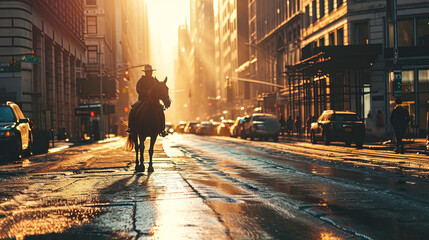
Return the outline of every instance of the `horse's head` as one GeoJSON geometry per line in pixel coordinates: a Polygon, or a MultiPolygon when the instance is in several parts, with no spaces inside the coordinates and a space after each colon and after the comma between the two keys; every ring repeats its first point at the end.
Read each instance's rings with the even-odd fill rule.
{"type": "Polygon", "coordinates": [[[165,108],[169,108],[171,104],[171,99],[170,101],[168,90],[169,90],[166,84],[167,82],[167,76],[164,81],[160,81],[158,82],[153,86],[152,93],[155,98],[162,100],[163,104],[164,104],[165,108]]]}

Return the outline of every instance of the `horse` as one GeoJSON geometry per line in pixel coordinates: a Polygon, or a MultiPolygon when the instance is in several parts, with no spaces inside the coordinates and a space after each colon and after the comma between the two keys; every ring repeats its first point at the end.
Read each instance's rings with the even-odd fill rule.
{"type": "Polygon", "coordinates": [[[165,121],[163,110],[170,107],[171,101],[168,92],[168,87],[166,86],[167,76],[164,81],[159,81],[154,84],[149,91],[147,98],[137,105],[133,106],[129,114],[129,121],[128,123],[133,132],[128,134],[125,146],[125,150],[130,151],[135,147],[136,157],[136,163],[135,170],[138,172],[145,172],[144,159],[144,151],[145,147],[144,143],[147,137],[150,137],[149,162],[148,172],[153,172],[154,170],[152,164],[152,158],[154,150],[154,146],[158,135],[163,130],[164,124],[162,121],[165,121]],[[160,99],[164,103],[164,108],[160,103],[160,99]],[[139,157],[139,149],[140,151],[140,160],[139,157]]]}

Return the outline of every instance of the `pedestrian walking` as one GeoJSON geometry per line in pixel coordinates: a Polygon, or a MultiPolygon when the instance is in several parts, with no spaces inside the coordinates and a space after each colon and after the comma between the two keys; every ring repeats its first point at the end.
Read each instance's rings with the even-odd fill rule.
{"type": "Polygon", "coordinates": [[[372,137],[374,136],[375,128],[376,121],[371,112],[372,111],[369,111],[367,117],[365,121],[365,125],[367,133],[367,135],[372,137]]]}
{"type": "Polygon", "coordinates": [[[282,114],[279,121],[281,128],[282,136],[284,136],[284,134],[286,126],[286,122],[283,115],[282,114]]]}
{"type": "Polygon", "coordinates": [[[385,121],[384,116],[380,110],[378,110],[378,112],[376,116],[376,123],[375,130],[376,128],[375,134],[379,141],[382,141],[382,139],[384,135],[385,121]]]}
{"type": "Polygon", "coordinates": [[[403,101],[399,98],[395,99],[396,106],[392,112],[390,118],[390,122],[392,126],[394,129],[396,141],[395,153],[403,153],[405,152],[405,148],[402,141],[403,136],[407,128],[410,121],[410,116],[408,112],[405,108],[401,106],[402,102],[403,101]]]}
{"type": "Polygon", "coordinates": [[[302,122],[299,115],[298,117],[297,115],[295,122],[295,129],[299,137],[301,134],[301,132],[302,122]]]}
{"type": "Polygon", "coordinates": [[[310,136],[311,126],[312,123],[315,122],[315,117],[313,116],[309,116],[306,121],[307,136],[310,136]]]}
{"type": "Polygon", "coordinates": [[[289,136],[292,132],[293,134],[293,121],[291,116],[289,116],[286,123],[286,129],[288,133],[289,136]]]}

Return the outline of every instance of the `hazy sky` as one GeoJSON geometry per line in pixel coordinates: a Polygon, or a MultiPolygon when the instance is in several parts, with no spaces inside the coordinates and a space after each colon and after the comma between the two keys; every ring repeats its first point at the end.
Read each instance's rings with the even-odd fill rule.
{"type": "Polygon", "coordinates": [[[178,29],[179,25],[183,25],[185,21],[189,21],[189,0],[146,0],[148,4],[149,19],[152,53],[152,65],[157,71],[153,73],[159,80],[163,80],[167,75],[169,80],[168,84],[171,90],[173,88],[174,74],[174,62],[177,56],[178,29]]]}

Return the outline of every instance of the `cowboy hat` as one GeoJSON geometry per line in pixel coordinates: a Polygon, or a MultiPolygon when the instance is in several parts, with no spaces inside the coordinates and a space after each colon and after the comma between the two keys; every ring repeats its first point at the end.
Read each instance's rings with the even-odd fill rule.
{"type": "Polygon", "coordinates": [[[146,72],[147,71],[154,71],[156,70],[151,68],[153,67],[150,65],[145,65],[144,70],[141,70],[146,72]]]}

